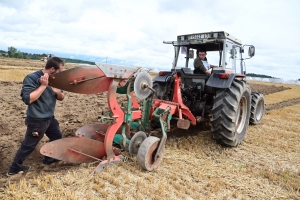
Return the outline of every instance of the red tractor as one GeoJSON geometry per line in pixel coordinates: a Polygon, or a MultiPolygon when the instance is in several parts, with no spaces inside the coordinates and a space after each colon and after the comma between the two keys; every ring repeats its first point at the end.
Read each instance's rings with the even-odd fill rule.
{"type": "Polygon", "coordinates": [[[228,33],[221,31],[182,35],[178,35],[177,41],[163,42],[166,44],[172,44],[175,50],[172,71],[161,71],[154,79],[153,87],[156,91],[157,98],[163,100],[172,100],[173,96],[178,92],[175,83],[179,80],[181,81],[180,88],[181,96],[183,103],[190,111],[193,115],[186,115],[186,118],[194,124],[195,121],[210,120],[213,137],[218,143],[228,146],[237,146],[243,141],[249,124],[260,124],[264,111],[264,96],[260,93],[251,93],[251,89],[246,81],[246,69],[244,60],[253,57],[255,53],[255,46],[249,45],[242,45],[241,41],[228,33]],[[194,58],[194,52],[197,52],[197,57],[199,51],[207,51],[214,59],[220,67],[213,68],[210,75],[204,73],[196,75],[190,67],[194,68],[190,60],[194,58]],[[184,53],[184,61],[179,68],[180,52],[184,53]],[[243,59],[244,48],[248,46],[248,57],[243,59]]]}

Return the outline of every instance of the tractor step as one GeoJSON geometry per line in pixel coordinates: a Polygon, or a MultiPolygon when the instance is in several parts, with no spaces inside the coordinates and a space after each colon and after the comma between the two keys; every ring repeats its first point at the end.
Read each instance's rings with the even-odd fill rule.
{"type": "Polygon", "coordinates": [[[208,121],[208,119],[206,118],[201,117],[203,116],[197,116],[196,119],[197,123],[204,122],[208,121]]]}

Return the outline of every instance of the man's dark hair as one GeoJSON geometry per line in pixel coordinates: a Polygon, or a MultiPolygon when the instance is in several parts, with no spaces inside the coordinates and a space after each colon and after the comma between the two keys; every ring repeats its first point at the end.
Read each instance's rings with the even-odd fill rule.
{"type": "Polygon", "coordinates": [[[56,70],[60,69],[60,64],[64,65],[64,61],[58,57],[53,57],[49,59],[48,59],[46,64],[45,69],[49,69],[53,67],[54,67],[55,71],[56,70]]]}
{"type": "Polygon", "coordinates": [[[199,55],[199,52],[203,52],[206,53],[206,50],[204,49],[199,49],[198,52],[199,55]]]}

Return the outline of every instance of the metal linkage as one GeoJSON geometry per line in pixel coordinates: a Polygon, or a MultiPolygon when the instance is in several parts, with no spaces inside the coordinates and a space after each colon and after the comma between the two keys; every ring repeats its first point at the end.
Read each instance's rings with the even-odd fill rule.
{"type": "Polygon", "coordinates": [[[73,148],[68,148],[68,150],[75,152],[88,157],[94,159],[98,161],[103,161],[101,159],[94,157],[90,155],[84,153],[80,151],[73,148]]]}
{"type": "Polygon", "coordinates": [[[153,116],[158,117],[161,125],[162,134],[162,138],[160,140],[159,145],[157,149],[157,151],[154,157],[154,160],[157,160],[160,156],[161,150],[165,144],[165,143],[167,139],[167,135],[166,130],[170,130],[170,123],[169,123],[172,117],[168,114],[170,114],[171,107],[167,107],[164,111],[164,112],[158,115],[154,112],[153,111],[153,116]]]}

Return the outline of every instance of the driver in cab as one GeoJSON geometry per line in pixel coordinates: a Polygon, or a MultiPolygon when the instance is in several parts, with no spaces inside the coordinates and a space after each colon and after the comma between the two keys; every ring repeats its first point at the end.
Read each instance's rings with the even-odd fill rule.
{"type": "Polygon", "coordinates": [[[194,74],[211,74],[210,68],[215,68],[219,66],[210,65],[207,61],[206,54],[207,56],[206,50],[199,50],[198,55],[198,56],[194,61],[194,74]]]}

